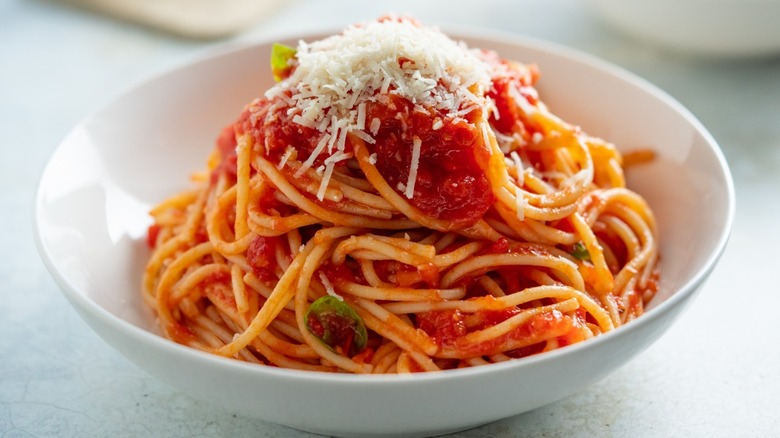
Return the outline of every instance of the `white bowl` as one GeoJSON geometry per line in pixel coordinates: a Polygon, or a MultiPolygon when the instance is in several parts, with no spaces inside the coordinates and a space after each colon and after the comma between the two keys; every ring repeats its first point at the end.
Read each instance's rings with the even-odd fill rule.
{"type": "Polygon", "coordinates": [[[308,431],[338,435],[431,435],[464,429],[528,411],[563,398],[611,373],[654,342],[688,305],[724,250],[734,211],[734,194],[728,167],[714,140],[691,114],[658,89],[620,69],[590,57],[551,44],[515,37],[482,36],[461,37],[471,46],[495,49],[506,58],[538,63],[542,72],[540,93],[557,114],[625,148],[652,147],[659,155],[653,164],[630,170],[630,185],[646,197],[657,216],[661,232],[662,276],[659,292],[648,312],[636,321],[596,339],[542,355],[489,366],[416,375],[386,376],[338,375],[263,367],[210,355],[174,343],[159,336],[152,313],[141,303],[140,278],[148,254],[144,235],[150,221],[146,211],[157,202],[186,187],[190,173],[201,169],[221,127],[234,119],[245,104],[271,85],[268,65],[269,43],[221,51],[137,85],[79,123],[57,148],[41,177],[35,203],[35,235],[43,260],[73,306],[97,333],[135,364],[186,393],[227,410],[308,431]]]}
{"type": "Polygon", "coordinates": [[[775,55],[780,53],[780,0],[588,0],[589,4],[608,22],[623,31],[661,46],[685,52],[717,57],[742,58],[775,55]]]}

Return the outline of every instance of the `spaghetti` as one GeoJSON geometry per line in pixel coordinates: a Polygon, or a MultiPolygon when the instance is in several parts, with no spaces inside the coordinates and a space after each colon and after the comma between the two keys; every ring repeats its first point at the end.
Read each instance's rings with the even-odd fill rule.
{"type": "Polygon", "coordinates": [[[655,220],[645,200],[626,188],[621,155],[611,143],[589,136],[554,115],[540,99],[534,85],[539,74],[535,67],[505,60],[490,51],[470,49],[408,19],[390,17],[348,28],[341,34],[295,48],[275,46],[271,65],[278,84],[246,107],[237,121],[222,131],[205,173],[194,190],[170,198],[153,209],[148,238],[153,251],[145,269],[143,298],[157,313],[163,334],[176,342],[219,355],[283,368],[360,373],[397,373],[440,370],[501,362],[559,348],[605,333],[639,316],[657,288],[659,258],[655,220]]]}

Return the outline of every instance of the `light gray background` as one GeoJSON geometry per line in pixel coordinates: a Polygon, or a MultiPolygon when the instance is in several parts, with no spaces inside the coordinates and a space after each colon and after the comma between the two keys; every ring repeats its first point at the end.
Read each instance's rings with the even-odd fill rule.
{"type": "MultiPolygon", "coordinates": [[[[477,26],[535,36],[571,46],[627,68],[667,91],[695,114],[718,140],[731,166],[736,185],[737,211],[733,235],[721,262],[691,308],[659,342],[608,378],[562,401],[537,410],[455,435],[461,437],[494,436],[776,436],[780,431],[780,287],[777,276],[780,263],[780,58],[736,61],[705,59],[658,49],[608,28],[578,0],[477,1],[464,8],[454,1],[361,1],[297,0],[231,40],[250,40],[269,35],[327,27],[336,28],[391,12],[410,13],[426,24],[477,26]]],[[[224,41],[192,41],[43,0],[0,0],[0,255],[0,437],[51,436],[310,436],[287,428],[217,410],[180,393],[132,365],[96,336],[68,305],[41,263],[32,240],[31,211],[34,187],[47,159],[66,132],[88,113],[135,82],[183,62],[224,41]]]]}

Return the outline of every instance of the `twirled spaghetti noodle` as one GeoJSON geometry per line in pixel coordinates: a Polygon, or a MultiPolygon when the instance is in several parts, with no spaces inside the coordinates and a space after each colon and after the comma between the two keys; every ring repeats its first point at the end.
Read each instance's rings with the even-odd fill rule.
{"type": "Polygon", "coordinates": [[[472,50],[408,19],[388,18],[348,28],[343,34],[293,49],[277,47],[274,69],[280,83],[248,105],[238,119],[221,133],[205,174],[194,190],[172,197],[153,209],[148,241],[153,249],[143,279],[145,301],[156,311],[163,333],[174,341],[223,356],[284,368],[361,373],[394,373],[441,370],[504,361],[566,346],[608,332],[640,315],[657,288],[659,254],[655,221],[646,201],[625,187],[621,154],[609,143],[589,136],[551,113],[533,88],[538,75],[535,67],[507,61],[488,51],[472,50]]]}

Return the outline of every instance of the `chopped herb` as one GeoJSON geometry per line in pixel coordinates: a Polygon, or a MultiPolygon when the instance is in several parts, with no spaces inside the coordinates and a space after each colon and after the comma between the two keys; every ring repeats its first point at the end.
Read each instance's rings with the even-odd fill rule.
{"type": "Polygon", "coordinates": [[[361,317],[347,303],[336,297],[328,295],[320,298],[313,302],[305,316],[304,321],[308,330],[325,344],[335,351],[338,346],[342,353],[351,356],[359,352],[365,348],[367,340],[367,332],[361,317]]]}
{"type": "Polygon", "coordinates": [[[271,68],[274,79],[278,82],[288,77],[292,68],[291,60],[296,56],[297,52],[295,48],[278,43],[274,43],[271,52],[271,68]]]}
{"type": "Polygon", "coordinates": [[[591,261],[590,255],[585,245],[581,242],[577,242],[573,247],[571,255],[578,259],[585,261],[591,261]]]}

